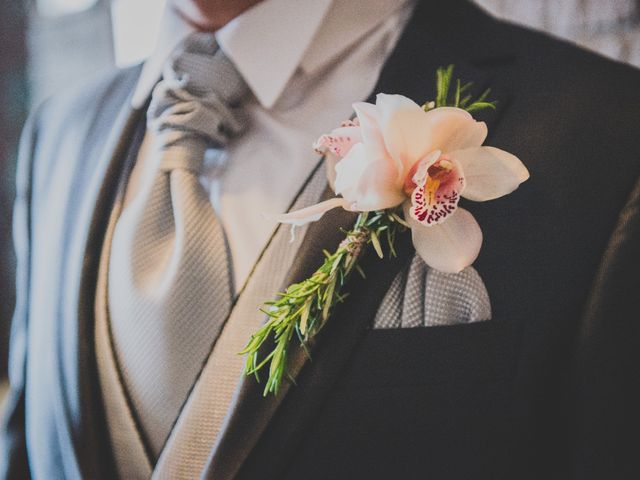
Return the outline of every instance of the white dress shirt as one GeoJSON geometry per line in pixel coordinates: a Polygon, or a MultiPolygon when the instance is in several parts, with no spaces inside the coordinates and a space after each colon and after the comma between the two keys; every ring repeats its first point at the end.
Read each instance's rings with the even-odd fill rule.
{"type": "MultiPolygon", "coordinates": [[[[216,32],[218,43],[243,76],[254,95],[245,103],[251,123],[245,134],[231,143],[222,157],[206,165],[202,181],[210,193],[210,199],[221,220],[230,246],[236,291],[240,290],[277,225],[269,216],[286,211],[304,181],[320,160],[310,147],[316,138],[336,127],[353,114],[352,103],[366,99],[371,94],[385,60],[393,48],[411,13],[413,2],[408,0],[265,0],[245,12],[216,32]]],[[[177,44],[193,30],[170,9],[166,10],[157,50],[145,63],[132,101],[134,108],[143,106],[160,75],[164,63],[177,44]]],[[[146,133],[130,183],[135,184],[149,153],[150,135],[146,133]]],[[[126,202],[136,188],[128,188],[126,202]]]]}

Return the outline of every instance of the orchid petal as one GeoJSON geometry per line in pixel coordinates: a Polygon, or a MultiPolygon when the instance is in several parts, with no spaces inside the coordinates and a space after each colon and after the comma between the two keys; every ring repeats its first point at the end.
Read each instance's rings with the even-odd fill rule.
{"type": "Polygon", "coordinates": [[[336,164],[336,174],[335,189],[337,194],[341,194],[349,204],[349,209],[359,211],[368,211],[379,210],[394,207],[400,204],[406,199],[402,187],[398,185],[396,167],[389,163],[386,157],[377,156],[375,151],[361,143],[355,145],[346,157],[336,164]]]}
{"type": "Polygon", "coordinates": [[[421,107],[409,99],[400,95],[394,95],[378,94],[376,104],[378,111],[381,130],[384,137],[386,148],[390,155],[395,161],[400,175],[404,176],[414,164],[430,152],[436,149],[433,145],[433,132],[427,115],[421,107]]]}
{"type": "Polygon", "coordinates": [[[473,263],[479,254],[482,242],[482,231],[471,213],[462,208],[458,208],[445,222],[432,226],[423,226],[409,215],[407,206],[405,204],[405,218],[411,227],[413,244],[417,252],[427,265],[437,270],[447,273],[457,273],[473,263]]]}
{"type": "Polygon", "coordinates": [[[336,169],[336,165],[341,159],[332,153],[328,152],[325,155],[324,159],[327,177],[328,182],[330,187],[335,191],[336,169]]]}
{"type": "Polygon", "coordinates": [[[476,121],[468,112],[462,109],[454,107],[440,107],[429,111],[425,114],[427,118],[432,138],[432,149],[439,149],[446,153],[455,150],[476,147],[480,147],[486,138],[488,131],[487,127],[485,123],[476,121]]]}
{"type": "Polygon", "coordinates": [[[380,120],[378,110],[376,106],[372,104],[364,102],[358,102],[353,104],[360,126],[360,131],[361,141],[370,148],[374,149],[381,155],[389,156],[387,152],[380,126],[380,120]]]}
{"type": "Polygon", "coordinates": [[[330,134],[323,135],[314,142],[313,147],[319,154],[331,153],[341,158],[345,156],[353,145],[362,141],[359,126],[346,126],[332,130],[330,134]]]}
{"type": "Polygon", "coordinates": [[[277,215],[271,218],[280,223],[285,223],[300,226],[319,220],[326,212],[334,208],[341,207],[346,208],[347,204],[343,198],[336,197],[305,208],[284,214],[277,215]]]}
{"type": "Polygon", "coordinates": [[[492,147],[478,147],[450,152],[449,156],[461,165],[466,182],[466,186],[461,196],[474,201],[485,201],[495,199],[508,194],[517,189],[520,184],[529,178],[529,171],[517,157],[505,151],[492,147]]]}
{"type": "Polygon", "coordinates": [[[465,180],[462,174],[460,166],[454,161],[448,158],[436,163],[431,162],[430,155],[420,162],[412,181],[416,186],[411,195],[411,204],[410,213],[411,217],[426,226],[430,226],[446,222],[457,210],[461,192],[465,189],[465,180]],[[429,168],[445,162],[450,165],[451,170],[438,180],[429,179],[429,168]]]}
{"type": "Polygon", "coordinates": [[[335,190],[335,176],[336,178],[335,166],[340,159],[348,154],[352,146],[362,141],[362,138],[360,126],[355,122],[350,120],[343,122],[342,126],[331,131],[331,133],[323,135],[316,140],[312,146],[317,153],[325,156],[325,163],[329,185],[335,190]]]}

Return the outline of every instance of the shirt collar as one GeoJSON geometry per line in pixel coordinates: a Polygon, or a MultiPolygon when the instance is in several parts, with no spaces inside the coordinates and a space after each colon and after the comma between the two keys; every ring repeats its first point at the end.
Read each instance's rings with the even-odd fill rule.
{"type": "MultiPolygon", "coordinates": [[[[235,65],[262,106],[267,109],[273,106],[298,68],[308,74],[312,74],[336,59],[358,40],[382,22],[393,12],[403,6],[408,1],[388,0],[318,0],[303,2],[296,0],[265,0],[231,21],[215,34],[220,46],[235,65]]],[[[194,30],[169,8],[165,12],[159,40],[154,52],[145,63],[131,103],[138,109],[143,106],[160,76],[164,63],[180,42],[194,30]]]]}
{"type": "Polygon", "coordinates": [[[182,17],[178,15],[168,6],[163,15],[160,28],[160,33],[154,51],[145,61],[133,95],[131,101],[132,106],[138,109],[143,107],[147,101],[155,85],[160,79],[164,65],[171,54],[176,48],[187,36],[195,31],[182,17]]]}

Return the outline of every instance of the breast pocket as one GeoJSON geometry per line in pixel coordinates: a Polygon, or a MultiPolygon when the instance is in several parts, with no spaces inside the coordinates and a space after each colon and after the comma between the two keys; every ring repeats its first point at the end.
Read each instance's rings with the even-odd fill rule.
{"type": "Polygon", "coordinates": [[[327,465],[339,465],[327,478],[502,478],[500,470],[504,468],[515,438],[513,380],[515,371],[514,332],[510,322],[490,320],[485,322],[447,326],[389,329],[371,329],[366,333],[326,403],[308,443],[302,451],[308,453],[308,458],[317,458],[318,451],[332,460],[327,465]]]}
{"type": "Polygon", "coordinates": [[[458,273],[444,273],[428,267],[420,257],[415,255],[406,269],[397,275],[380,305],[373,324],[375,329],[412,328],[424,326],[449,326],[490,320],[492,316],[489,294],[479,274],[473,267],[469,267],[458,273]]]}
{"type": "Polygon", "coordinates": [[[433,327],[374,329],[368,331],[355,353],[348,369],[341,382],[354,386],[369,386],[380,387],[449,384],[462,386],[490,380],[509,380],[515,371],[514,333],[513,326],[508,322],[494,319],[484,322],[433,327]]]}

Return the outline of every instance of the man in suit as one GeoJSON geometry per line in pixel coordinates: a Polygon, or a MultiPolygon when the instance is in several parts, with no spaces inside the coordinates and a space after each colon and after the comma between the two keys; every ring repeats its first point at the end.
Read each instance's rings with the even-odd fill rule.
{"type": "Polygon", "coordinates": [[[91,86],[53,98],[32,115],[22,139],[15,218],[19,300],[13,323],[9,397],[2,431],[2,478],[581,478],[634,478],[638,476],[635,374],[638,363],[638,281],[635,273],[640,261],[640,146],[638,138],[639,72],[542,35],[497,21],[467,1],[320,1],[208,2],[173,1],[157,51],[142,67],[121,71],[91,86]],[[351,115],[350,104],[379,92],[400,93],[420,103],[433,98],[435,68],[453,63],[461,79],[492,88],[499,107],[486,115],[491,144],[519,155],[532,178],[512,195],[491,202],[467,205],[482,226],[485,246],[473,267],[450,277],[431,270],[416,257],[406,233],[398,239],[398,257],[382,260],[366,251],[361,261],[367,278],[352,277],[347,300],[337,306],[308,358],[294,351],[289,366],[297,384],[286,384],[278,396],[262,398],[262,386],[241,375],[243,359],[236,355],[261,320],[256,308],[286,285],[307,278],[354,220],[352,213],[334,211],[301,232],[291,246],[288,232],[262,216],[308,205],[329,194],[321,163],[306,150],[312,139],[351,115]]]}

